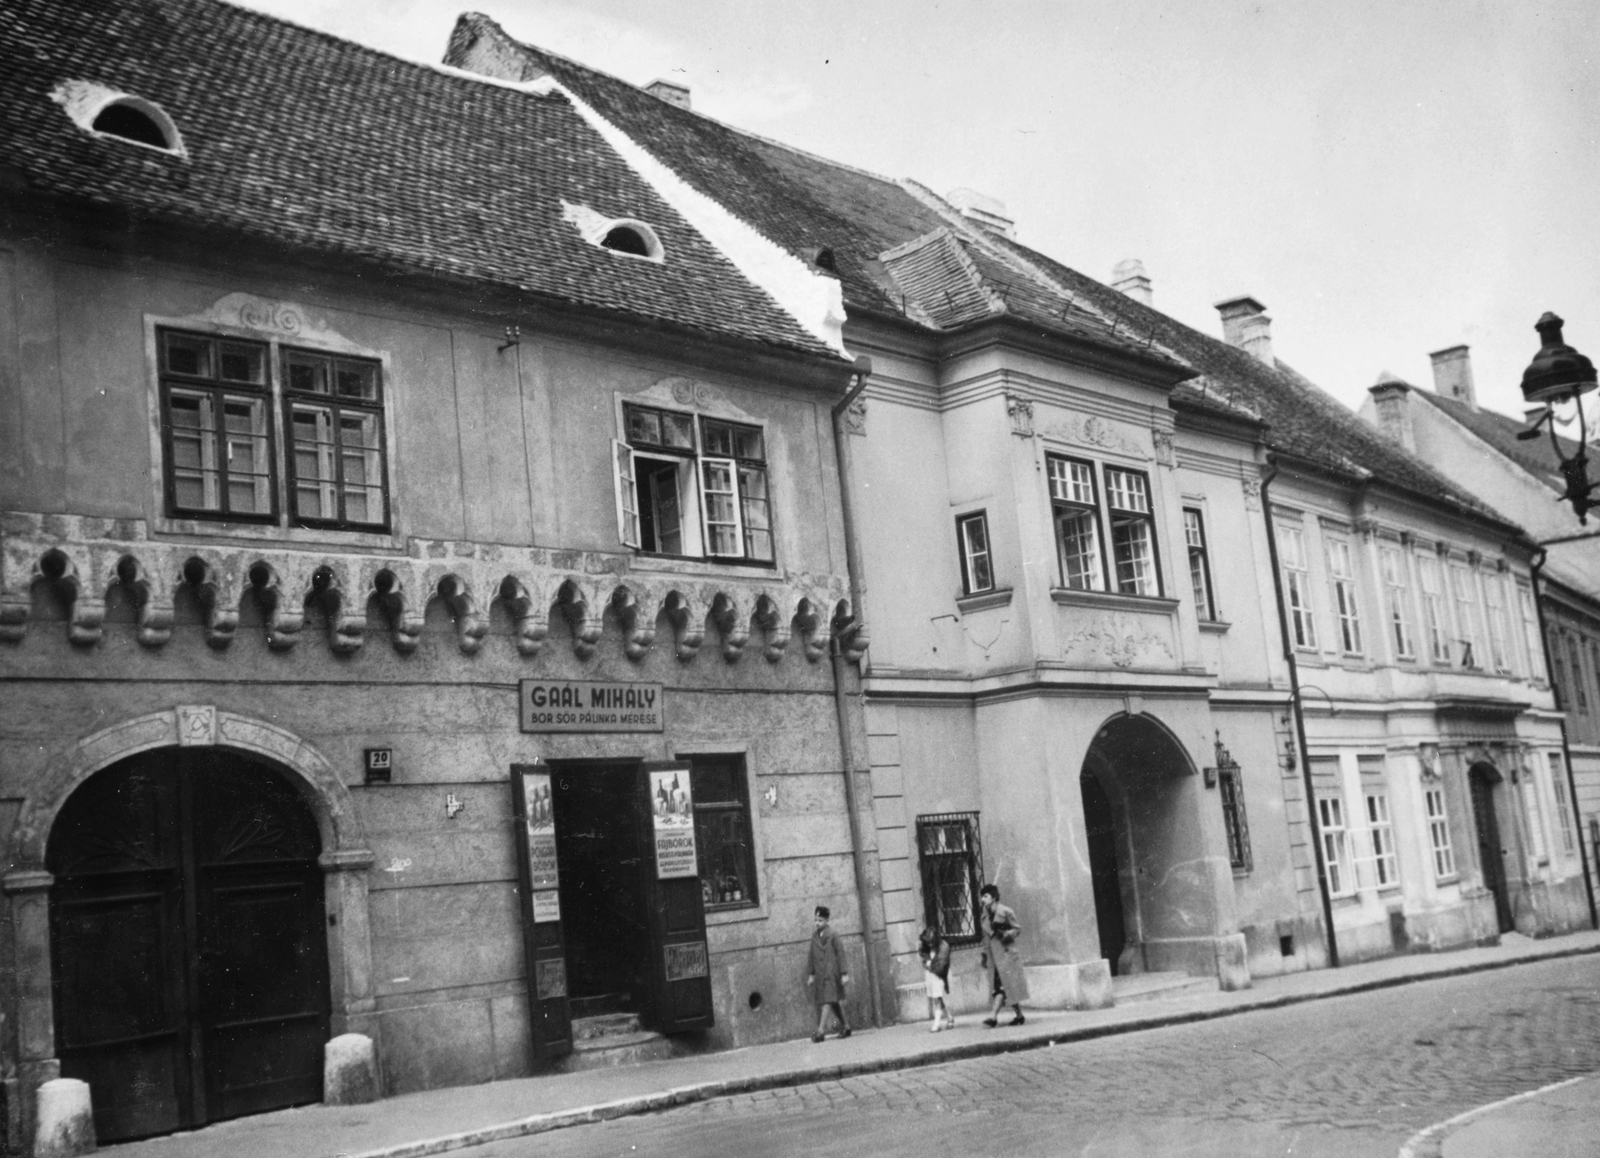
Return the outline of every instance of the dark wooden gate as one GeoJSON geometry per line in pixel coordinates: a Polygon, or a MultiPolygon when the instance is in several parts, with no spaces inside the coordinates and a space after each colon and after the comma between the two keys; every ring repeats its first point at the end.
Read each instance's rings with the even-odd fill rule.
{"type": "Polygon", "coordinates": [[[649,972],[653,992],[651,1027],[666,1034],[710,1027],[714,1021],[703,897],[696,854],[689,766],[685,763],[646,763],[639,770],[641,840],[648,853],[643,888],[652,962],[649,972]]]}
{"type": "Polygon", "coordinates": [[[62,1074],[90,1083],[98,1140],[104,1144],[320,1100],[329,1006],[320,840],[313,816],[283,775],[252,759],[210,748],[160,750],[128,759],[94,776],[71,796],[57,818],[48,845],[55,1025],[62,1074]]]}
{"type": "Polygon", "coordinates": [[[1469,778],[1483,883],[1494,895],[1499,931],[1503,933],[1515,929],[1509,897],[1504,864],[1504,855],[1493,798],[1493,785],[1499,778],[1499,773],[1477,765],[1469,771],[1469,778]]]}

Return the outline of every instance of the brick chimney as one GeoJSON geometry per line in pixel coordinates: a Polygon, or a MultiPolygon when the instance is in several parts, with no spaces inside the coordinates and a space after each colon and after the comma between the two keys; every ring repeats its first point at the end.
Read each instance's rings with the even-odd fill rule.
{"type": "Polygon", "coordinates": [[[1375,384],[1368,389],[1373,399],[1379,429],[1386,436],[1412,451],[1416,450],[1410,405],[1408,396],[1413,387],[1386,370],[1381,372],[1375,384]]]}
{"type": "Polygon", "coordinates": [[[690,89],[686,86],[663,79],[657,79],[645,87],[644,91],[676,107],[687,110],[691,108],[690,89]]]}
{"type": "Polygon", "coordinates": [[[1468,345],[1459,345],[1431,353],[1435,390],[1440,396],[1459,400],[1476,410],[1475,389],[1468,345]]]}
{"type": "Polygon", "coordinates": [[[1111,287],[1146,305],[1153,305],[1153,298],[1151,282],[1140,259],[1133,258],[1120,261],[1113,269],[1111,287]]]}
{"type": "Polygon", "coordinates": [[[1265,313],[1266,307],[1251,296],[1241,296],[1216,302],[1215,307],[1221,316],[1224,340],[1240,348],[1268,366],[1275,366],[1270,333],[1271,318],[1265,313]]]}
{"type": "Polygon", "coordinates": [[[967,188],[960,188],[947,194],[945,199],[966,218],[986,231],[1008,238],[1015,238],[1015,223],[1008,213],[1003,201],[967,188]]]}

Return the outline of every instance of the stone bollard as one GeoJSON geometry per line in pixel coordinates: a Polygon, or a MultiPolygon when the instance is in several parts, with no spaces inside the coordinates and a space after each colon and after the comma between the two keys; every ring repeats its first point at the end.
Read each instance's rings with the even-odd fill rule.
{"type": "Polygon", "coordinates": [[[352,1105],[377,1101],[380,1095],[374,1044],[371,1038],[361,1034],[349,1033],[332,1038],[325,1047],[324,1105],[352,1105]]]}
{"type": "Polygon", "coordinates": [[[37,1158],[70,1158],[95,1151],[96,1144],[89,1085],[80,1079],[58,1078],[45,1082],[37,1088],[37,1124],[33,1154],[37,1158]]]}

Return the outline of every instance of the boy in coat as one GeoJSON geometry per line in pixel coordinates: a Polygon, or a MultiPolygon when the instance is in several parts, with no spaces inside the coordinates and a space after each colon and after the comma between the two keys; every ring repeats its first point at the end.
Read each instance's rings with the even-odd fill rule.
{"type": "Polygon", "coordinates": [[[806,983],[818,1008],[818,1023],[812,1042],[824,1041],[829,1009],[833,1011],[840,1027],[839,1038],[848,1038],[852,1032],[843,1012],[841,1003],[849,980],[841,947],[829,924],[830,910],[820,904],[814,911],[814,932],[810,944],[806,983]]]}

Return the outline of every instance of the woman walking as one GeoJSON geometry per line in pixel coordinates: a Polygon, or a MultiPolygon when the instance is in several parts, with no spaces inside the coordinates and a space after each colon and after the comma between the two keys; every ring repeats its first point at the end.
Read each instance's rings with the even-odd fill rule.
{"type": "Polygon", "coordinates": [[[1008,1024],[1014,1026],[1026,1023],[1020,1003],[1028,997],[1026,978],[1021,958],[1013,946],[1021,930],[1014,910],[1000,902],[999,890],[994,884],[985,884],[980,891],[981,909],[981,929],[985,939],[984,962],[990,973],[992,1001],[990,1016],[982,1023],[989,1028],[997,1026],[999,1012],[1006,1003],[1013,1007],[1014,1015],[1008,1024]]]}

